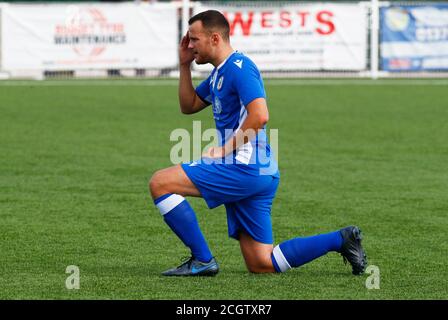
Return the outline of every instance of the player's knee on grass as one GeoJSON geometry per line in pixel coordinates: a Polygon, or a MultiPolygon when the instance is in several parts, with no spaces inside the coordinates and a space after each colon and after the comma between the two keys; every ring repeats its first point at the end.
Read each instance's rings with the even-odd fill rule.
{"type": "Polygon", "coordinates": [[[245,257],[246,266],[249,272],[254,273],[270,273],[275,272],[275,270],[272,264],[271,258],[270,255],[265,255],[267,256],[257,254],[250,257],[245,257]]]}
{"type": "Polygon", "coordinates": [[[255,240],[249,235],[245,232],[239,232],[238,238],[240,245],[241,251],[245,261],[248,271],[252,273],[268,273],[275,272],[275,269],[272,263],[271,257],[273,246],[271,245],[262,243],[255,240]]]}
{"type": "Polygon", "coordinates": [[[246,264],[247,268],[249,272],[258,274],[259,273],[271,273],[275,272],[275,270],[272,265],[272,263],[259,262],[261,263],[251,264],[246,264]]]}

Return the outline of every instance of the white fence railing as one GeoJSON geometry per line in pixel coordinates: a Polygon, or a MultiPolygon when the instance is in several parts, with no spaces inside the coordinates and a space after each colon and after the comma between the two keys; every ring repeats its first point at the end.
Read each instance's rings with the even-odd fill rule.
{"type": "MultiPolygon", "coordinates": [[[[0,78],[30,78],[41,79],[49,77],[75,78],[120,76],[129,77],[176,77],[178,73],[177,58],[177,44],[182,34],[187,31],[190,14],[209,9],[219,10],[225,14],[231,26],[231,40],[234,48],[247,54],[255,61],[265,76],[276,77],[366,77],[375,79],[379,77],[448,77],[448,3],[397,3],[381,2],[377,0],[341,3],[319,2],[206,2],[183,0],[170,3],[138,3],[6,4],[0,3],[0,78]]],[[[198,75],[210,71],[210,66],[194,66],[194,70],[198,75]]]]}

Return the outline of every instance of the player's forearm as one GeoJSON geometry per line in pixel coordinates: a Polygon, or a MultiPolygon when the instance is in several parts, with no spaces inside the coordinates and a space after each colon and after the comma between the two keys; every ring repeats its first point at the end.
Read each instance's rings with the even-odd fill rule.
{"type": "Polygon", "coordinates": [[[193,112],[194,101],[195,97],[195,91],[192,82],[191,74],[190,65],[180,65],[179,92],[179,98],[180,108],[183,113],[188,114],[193,112]]]}
{"type": "Polygon", "coordinates": [[[261,115],[255,114],[257,115],[249,115],[245,120],[241,126],[235,133],[232,138],[227,141],[224,147],[224,152],[226,155],[229,154],[243,145],[255,138],[258,133],[258,131],[264,127],[268,120],[267,118],[261,115]]]}

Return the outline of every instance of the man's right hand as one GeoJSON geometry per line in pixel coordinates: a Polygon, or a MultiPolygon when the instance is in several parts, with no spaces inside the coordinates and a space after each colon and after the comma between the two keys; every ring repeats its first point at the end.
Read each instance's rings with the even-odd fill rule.
{"type": "Polygon", "coordinates": [[[189,36],[188,31],[187,31],[186,35],[182,37],[179,47],[179,64],[182,65],[187,65],[189,66],[194,59],[193,49],[188,48],[190,40],[189,36]]]}

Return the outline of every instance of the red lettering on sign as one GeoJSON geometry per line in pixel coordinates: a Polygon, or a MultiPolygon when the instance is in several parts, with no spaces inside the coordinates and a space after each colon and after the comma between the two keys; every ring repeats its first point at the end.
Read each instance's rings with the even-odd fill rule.
{"type": "Polygon", "coordinates": [[[301,26],[304,27],[306,26],[306,17],[311,13],[304,11],[306,12],[297,12],[297,13],[299,16],[301,20],[300,23],[301,26]]]}
{"type": "Polygon", "coordinates": [[[320,23],[327,27],[324,29],[320,27],[316,28],[316,30],[319,34],[324,35],[328,35],[334,32],[335,30],[335,26],[331,19],[333,17],[333,13],[329,11],[320,11],[316,16],[316,20],[320,23]]]}
{"type": "Polygon", "coordinates": [[[236,26],[238,25],[241,27],[243,35],[245,36],[249,36],[251,32],[251,29],[253,20],[254,12],[250,11],[249,13],[248,11],[248,16],[247,20],[244,20],[241,12],[235,12],[232,22],[229,18],[228,14],[224,12],[224,15],[229,22],[230,28],[230,35],[233,35],[235,31],[236,26]]]}
{"type": "Polygon", "coordinates": [[[290,12],[286,11],[282,11],[280,14],[280,27],[285,28],[287,28],[291,26],[292,22],[290,12]]]}
{"type": "Polygon", "coordinates": [[[264,28],[271,28],[273,27],[272,22],[272,16],[273,12],[262,12],[261,15],[261,26],[264,28]]]}

